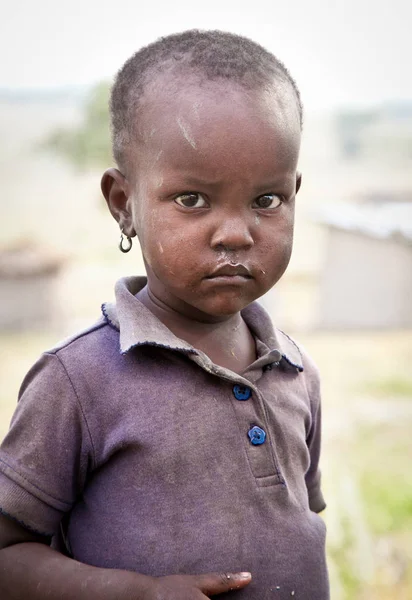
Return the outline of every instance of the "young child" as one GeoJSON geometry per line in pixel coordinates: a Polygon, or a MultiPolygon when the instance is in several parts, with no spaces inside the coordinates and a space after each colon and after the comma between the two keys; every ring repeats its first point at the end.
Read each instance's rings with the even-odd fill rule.
{"type": "Polygon", "coordinates": [[[273,327],[266,312],[255,301],[277,283],[287,267],[292,248],[295,197],[302,179],[297,169],[303,113],[297,86],[281,62],[255,42],[229,33],[189,31],[163,38],[133,55],[120,70],[112,90],[111,105],[114,156],[118,166],[103,173],[102,191],[122,233],[121,250],[128,251],[136,235],[143,253],[148,277],[128,277],[116,283],[116,304],[103,304],[101,318],[95,325],[42,355],[23,381],[18,406],[0,454],[0,598],[9,599],[195,600],[223,593],[229,598],[326,600],[329,596],[324,544],[326,528],[317,513],[324,509],[318,466],[320,447],[320,407],[318,374],[311,361],[289,337],[273,327]]]}

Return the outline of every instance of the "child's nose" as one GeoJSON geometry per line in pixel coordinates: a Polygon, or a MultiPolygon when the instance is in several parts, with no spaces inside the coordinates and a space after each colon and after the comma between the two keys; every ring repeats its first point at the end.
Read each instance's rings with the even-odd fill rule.
{"type": "Polygon", "coordinates": [[[211,245],[213,249],[218,249],[223,248],[227,250],[231,250],[248,249],[254,245],[254,241],[247,222],[243,218],[237,217],[228,218],[222,219],[216,228],[212,236],[211,245]]]}

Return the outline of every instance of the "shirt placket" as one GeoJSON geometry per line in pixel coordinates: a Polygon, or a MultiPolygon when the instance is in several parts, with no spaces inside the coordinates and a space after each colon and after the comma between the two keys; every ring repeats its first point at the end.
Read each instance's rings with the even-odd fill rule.
{"type": "Polygon", "coordinates": [[[258,487],[267,487],[275,485],[285,485],[285,480],[282,474],[276,448],[276,441],[270,428],[265,407],[265,401],[256,384],[260,376],[269,376],[261,369],[270,364],[275,364],[279,358],[278,354],[272,357],[269,353],[266,359],[259,358],[243,376],[235,374],[214,364],[205,357],[199,355],[190,357],[207,371],[216,376],[225,380],[238,425],[239,431],[251,471],[258,487]]]}
{"type": "Polygon", "coordinates": [[[232,405],[235,413],[250,467],[258,487],[266,487],[285,483],[281,470],[276,448],[276,442],[273,438],[273,433],[270,428],[265,407],[265,402],[263,397],[256,385],[235,384],[232,388],[232,405]],[[240,386],[243,394],[236,393],[240,386]],[[242,395],[248,397],[243,400],[242,395]]]}

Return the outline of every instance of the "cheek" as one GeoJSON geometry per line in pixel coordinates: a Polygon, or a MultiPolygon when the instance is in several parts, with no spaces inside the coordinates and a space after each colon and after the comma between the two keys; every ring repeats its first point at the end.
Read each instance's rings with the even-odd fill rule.
{"type": "Polygon", "coordinates": [[[282,276],[287,268],[291,257],[293,242],[293,221],[286,227],[276,228],[267,235],[261,245],[258,260],[258,267],[261,272],[261,277],[260,284],[263,289],[263,294],[276,284],[282,276]]]}
{"type": "Polygon", "coordinates": [[[196,270],[198,262],[194,257],[196,250],[196,245],[192,237],[183,232],[182,228],[174,227],[172,222],[167,224],[170,226],[165,226],[159,227],[159,221],[154,219],[151,224],[147,226],[139,237],[143,255],[146,261],[156,273],[165,277],[178,275],[183,282],[188,274],[196,270]]]}
{"type": "Polygon", "coordinates": [[[288,212],[280,222],[274,223],[273,227],[272,227],[265,232],[264,239],[262,239],[261,248],[262,254],[266,256],[276,263],[281,264],[289,262],[293,244],[293,233],[294,225],[293,212],[288,212]]]}

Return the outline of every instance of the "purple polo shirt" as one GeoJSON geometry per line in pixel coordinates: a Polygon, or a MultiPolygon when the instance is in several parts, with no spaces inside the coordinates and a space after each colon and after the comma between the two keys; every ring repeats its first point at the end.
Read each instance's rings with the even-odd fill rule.
{"type": "Polygon", "coordinates": [[[44,354],[25,377],[13,421],[0,451],[0,510],[33,530],[54,537],[55,544],[63,538],[75,559],[95,566],[127,569],[154,576],[178,573],[191,574],[215,571],[251,570],[254,581],[243,590],[225,594],[238,599],[301,598],[308,600],[328,600],[329,593],[325,554],[325,525],[317,513],[324,508],[318,465],[320,445],[320,406],[318,373],[309,358],[283,333],[273,327],[264,309],[256,302],[241,312],[256,340],[258,358],[241,376],[221,367],[166,328],[134,295],[145,285],[145,278],[129,277],[116,284],[116,303],[103,305],[103,316],[96,324],[44,354]]]}

